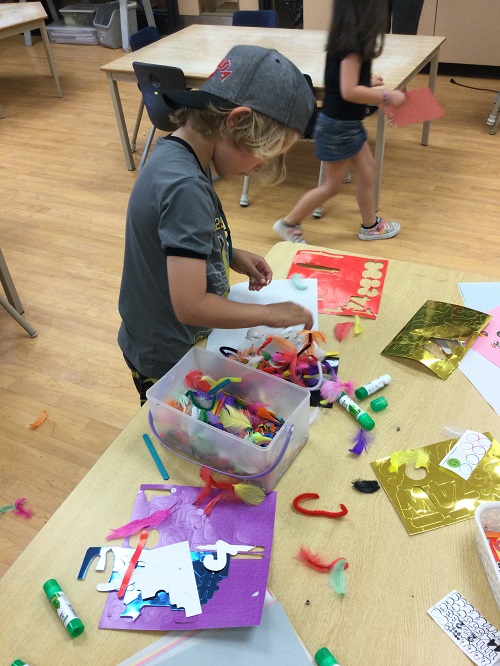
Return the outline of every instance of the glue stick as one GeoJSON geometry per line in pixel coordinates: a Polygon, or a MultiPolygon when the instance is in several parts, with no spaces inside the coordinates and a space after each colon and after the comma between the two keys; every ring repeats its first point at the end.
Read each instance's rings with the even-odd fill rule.
{"type": "Polygon", "coordinates": [[[319,666],[340,666],[339,662],[335,658],[329,650],[325,646],[316,652],[315,657],[316,664],[319,666]]]}
{"type": "Polygon", "coordinates": [[[375,423],[369,414],[363,411],[361,407],[342,391],[340,395],[337,399],[337,402],[357,420],[363,429],[367,430],[371,430],[375,427],[375,423]]]}
{"type": "Polygon", "coordinates": [[[77,615],[72,606],[64,594],[61,588],[55,579],[49,579],[43,586],[45,594],[56,611],[58,616],[63,623],[72,638],[79,636],[84,630],[84,626],[81,620],[77,615]]]}
{"type": "Polygon", "coordinates": [[[387,374],[385,374],[363,386],[355,390],[355,396],[359,399],[363,399],[379,390],[388,385],[391,381],[391,377],[387,374]]]}
{"type": "Polygon", "coordinates": [[[28,666],[30,665],[20,659],[17,659],[13,662],[12,662],[11,666],[28,666]]]}

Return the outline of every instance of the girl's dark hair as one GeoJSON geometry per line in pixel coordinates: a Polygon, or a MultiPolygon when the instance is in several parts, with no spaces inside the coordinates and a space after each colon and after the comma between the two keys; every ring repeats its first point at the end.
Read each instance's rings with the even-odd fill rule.
{"type": "Polygon", "coordinates": [[[327,45],[327,51],[329,55],[338,56],[353,53],[359,54],[363,61],[369,61],[379,56],[383,49],[384,37],[388,24],[388,0],[334,0],[333,15],[327,45]]]}

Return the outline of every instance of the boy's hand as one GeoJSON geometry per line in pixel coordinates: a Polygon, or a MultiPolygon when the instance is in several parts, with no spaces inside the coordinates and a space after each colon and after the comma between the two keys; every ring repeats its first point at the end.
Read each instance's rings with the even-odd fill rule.
{"type": "Polygon", "coordinates": [[[272,271],[265,259],[258,255],[244,250],[233,249],[233,254],[230,266],[237,273],[249,276],[249,291],[259,291],[270,283],[272,279],[272,271]]]}
{"type": "Polygon", "coordinates": [[[383,77],[380,75],[372,75],[371,77],[371,81],[370,83],[371,87],[375,87],[380,86],[384,84],[383,77]]]}
{"type": "Polygon", "coordinates": [[[286,328],[294,325],[303,324],[305,330],[313,330],[313,320],[312,313],[306,308],[294,302],[285,302],[270,304],[265,307],[269,309],[269,320],[265,322],[268,327],[275,328],[286,328]]]}

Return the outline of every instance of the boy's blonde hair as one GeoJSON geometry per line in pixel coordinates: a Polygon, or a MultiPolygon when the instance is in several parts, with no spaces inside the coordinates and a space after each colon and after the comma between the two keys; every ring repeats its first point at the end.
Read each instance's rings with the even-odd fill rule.
{"type": "Polygon", "coordinates": [[[206,138],[213,138],[219,136],[226,136],[236,147],[246,149],[256,156],[264,160],[266,164],[258,170],[267,184],[274,185],[284,180],[286,174],[284,150],[289,148],[298,137],[297,131],[287,127],[263,114],[252,110],[250,114],[242,116],[238,124],[231,128],[227,127],[225,122],[230,111],[209,104],[207,108],[202,109],[188,108],[181,108],[175,111],[170,118],[174,124],[180,127],[189,121],[193,129],[206,138]]]}

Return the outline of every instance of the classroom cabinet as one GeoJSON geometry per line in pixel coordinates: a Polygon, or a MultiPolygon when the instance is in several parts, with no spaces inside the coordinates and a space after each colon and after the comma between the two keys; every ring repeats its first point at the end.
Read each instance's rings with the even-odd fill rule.
{"type": "MultiPolygon", "coordinates": [[[[440,61],[448,63],[493,66],[500,66],[500,0],[425,0],[419,27],[419,34],[445,36],[447,40],[441,48],[440,61]]],[[[327,0],[303,0],[304,29],[312,29],[327,30],[330,22],[332,3],[327,0]]]]}

